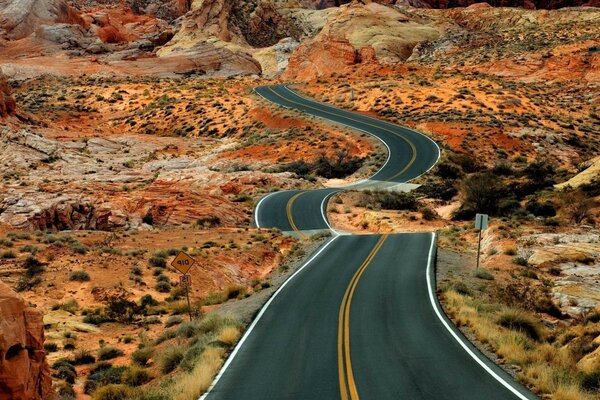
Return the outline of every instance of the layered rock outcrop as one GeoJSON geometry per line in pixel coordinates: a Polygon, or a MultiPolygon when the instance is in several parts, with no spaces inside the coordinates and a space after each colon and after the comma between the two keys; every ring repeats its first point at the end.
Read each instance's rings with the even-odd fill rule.
{"type": "Polygon", "coordinates": [[[42,25],[59,23],[76,24],[82,25],[83,21],[75,9],[68,4],[65,0],[0,0],[0,38],[10,39],[12,40],[24,38],[32,34],[42,25]]]}
{"type": "Polygon", "coordinates": [[[52,383],[43,347],[44,341],[44,327],[41,313],[33,308],[27,306],[21,298],[5,284],[0,281],[0,398],[4,399],[25,400],[45,400],[53,398],[52,383]]]}
{"type": "Polygon", "coordinates": [[[415,46],[421,42],[437,39],[440,35],[438,25],[421,18],[413,19],[391,7],[375,3],[366,4],[356,3],[340,8],[329,15],[324,27],[315,37],[304,42],[290,58],[288,70],[284,74],[286,79],[311,79],[326,74],[350,72],[355,65],[379,63],[384,64],[392,64],[404,61],[410,57],[415,46]]]}
{"type": "MultiPolygon", "coordinates": [[[[488,0],[487,3],[494,7],[520,7],[530,9],[556,9],[566,7],[587,6],[600,7],[600,0],[488,0]]],[[[448,8],[465,7],[482,2],[479,0],[374,0],[378,3],[405,5],[416,7],[444,9],[448,8]]],[[[329,7],[334,7],[350,3],[358,0],[302,0],[303,5],[316,9],[321,9],[329,7]]],[[[363,0],[365,3],[371,1],[363,0]]]]}
{"type": "Polygon", "coordinates": [[[16,104],[14,99],[12,96],[10,87],[7,81],[5,76],[0,71],[0,118],[3,118],[13,114],[16,109],[16,104]]]}

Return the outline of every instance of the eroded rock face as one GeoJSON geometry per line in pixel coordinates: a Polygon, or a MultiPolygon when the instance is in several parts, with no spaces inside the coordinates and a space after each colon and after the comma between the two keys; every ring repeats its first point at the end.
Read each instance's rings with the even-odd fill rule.
{"type": "Polygon", "coordinates": [[[4,399],[27,400],[39,400],[51,399],[53,395],[51,385],[52,383],[43,347],[44,339],[44,329],[42,315],[39,311],[27,306],[21,298],[5,284],[0,281],[0,397],[4,399]]]}
{"type": "MultiPolygon", "coordinates": [[[[565,7],[588,6],[597,7],[600,5],[600,1],[596,0],[489,0],[485,2],[494,7],[520,7],[530,9],[556,9],[565,7]]],[[[482,2],[479,0],[374,0],[378,3],[389,4],[407,5],[415,7],[442,9],[460,7],[465,7],[482,2]]],[[[354,0],[302,0],[301,3],[308,7],[316,9],[321,9],[338,6],[350,3],[354,0]]],[[[366,3],[367,1],[361,1],[366,3]]]]}
{"type": "Polygon", "coordinates": [[[58,23],[77,24],[83,24],[83,21],[75,9],[68,5],[66,1],[62,0],[0,0],[0,36],[9,39],[20,39],[28,36],[34,32],[42,25],[58,23]]]}
{"type": "Polygon", "coordinates": [[[15,112],[16,108],[16,104],[14,99],[12,96],[10,86],[9,86],[5,76],[0,72],[0,118],[3,118],[7,116],[11,115],[15,112]]]}
{"type": "Polygon", "coordinates": [[[375,3],[366,4],[354,3],[351,5],[342,7],[329,15],[323,29],[313,38],[303,42],[290,58],[288,70],[283,74],[286,79],[299,79],[306,80],[333,73],[350,72],[354,66],[378,63],[386,65],[405,61],[411,56],[414,48],[420,43],[439,38],[439,26],[423,19],[411,19],[394,8],[375,3]]]}

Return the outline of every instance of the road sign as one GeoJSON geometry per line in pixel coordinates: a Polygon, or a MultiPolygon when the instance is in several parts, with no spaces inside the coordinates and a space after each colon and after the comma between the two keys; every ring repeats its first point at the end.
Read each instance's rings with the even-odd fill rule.
{"type": "Polygon", "coordinates": [[[191,277],[190,275],[185,274],[180,276],[180,286],[183,288],[187,288],[191,287],[192,284],[191,277]]]}
{"type": "Polygon", "coordinates": [[[487,214],[476,214],[475,229],[484,230],[486,230],[488,226],[488,219],[489,219],[487,214]]]}
{"type": "Polygon", "coordinates": [[[191,268],[195,264],[195,260],[185,252],[181,251],[175,258],[172,262],[171,265],[181,273],[185,275],[191,268]]]}

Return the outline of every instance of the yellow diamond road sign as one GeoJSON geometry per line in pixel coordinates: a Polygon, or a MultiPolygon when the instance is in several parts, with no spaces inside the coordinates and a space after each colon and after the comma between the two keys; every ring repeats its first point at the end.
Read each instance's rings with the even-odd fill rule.
{"type": "Polygon", "coordinates": [[[187,273],[195,263],[195,260],[189,255],[182,251],[176,257],[171,264],[173,267],[183,274],[187,274],[187,273]]]}

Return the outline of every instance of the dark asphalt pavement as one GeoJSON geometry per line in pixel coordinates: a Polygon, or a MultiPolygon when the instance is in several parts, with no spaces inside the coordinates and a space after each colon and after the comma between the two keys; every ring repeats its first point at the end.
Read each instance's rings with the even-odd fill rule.
{"type": "MultiPolygon", "coordinates": [[[[203,399],[353,399],[385,400],[390,399],[453,399],[457,400],[536,399],[533,395],[475,349],[456,329],[442,312],[435,296],[435,236],[431,234],[341,235],[335,234],[272,297],[245,334],[203,399]]],[[[366,185],[376,181],[404,182],[423,173],[437,162],[439,151],[435,143],[416,132],[337,109],[297,96],[283,86],[256,88],[259,94],[273,102],[367,131],[383,139],[391,151],[389,161],[366,185]]],[[[277,227],[302,237],[309,234],[308,230],[329,229],[323,211],[327,197],[339,189],[279,192],[263,198],[256,211],[256,223],[262,227],[277,227]]]]}

